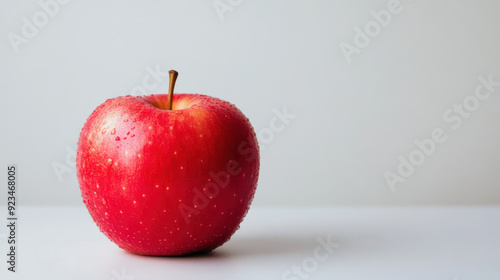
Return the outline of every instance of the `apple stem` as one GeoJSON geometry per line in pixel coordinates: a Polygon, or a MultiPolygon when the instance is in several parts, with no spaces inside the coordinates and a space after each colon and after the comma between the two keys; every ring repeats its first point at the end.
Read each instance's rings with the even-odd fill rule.
{"type": "Polygon", "coordinates": [[[168,99],[167,110],[172,110],[172,106],[173,94],[176,80],[178,76],[178,72],[174,70],[170,70],[169,73],[169,84],[168,99]]]}

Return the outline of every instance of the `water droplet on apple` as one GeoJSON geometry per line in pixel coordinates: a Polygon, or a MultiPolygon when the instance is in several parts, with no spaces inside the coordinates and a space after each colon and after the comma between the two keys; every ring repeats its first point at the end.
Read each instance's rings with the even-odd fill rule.
{"type": "Polygon", "coordinates": [[[110,131],[111,135],[114,135],[116,133],[116,129],[114,127],[111,132],[110,131]]]}
{"type": "Polygon", "coordinates": [[[130,130],[128,133],[127,131],[127,135],[128,135],[130,134],[130,130]]]}
{"type": "Polygon", "coordinates": [[[103,128],[101,132],[103,134],[107,133],[106,132],[106,128],[103,128]]]}
{"type": "Polygon", "coordinates": [[[135,135],[136,134],[132,134],[131,137],[134,137],[135,135]]]}
{"type": "Polygon", "coordinates": [[[120,137],[117,136],[115,139],[116,141],[120,141],[120,137]]]}
{"type": "Polygon", "coordinates": [[[134,130],[135,128],[136,127],[131,127],[131,130],[134,130]]]}
{"type": "Polygon", "coordinates": [[[130,120],[126,119],[125,118],[124,122],[128,122],[130,120]]]}

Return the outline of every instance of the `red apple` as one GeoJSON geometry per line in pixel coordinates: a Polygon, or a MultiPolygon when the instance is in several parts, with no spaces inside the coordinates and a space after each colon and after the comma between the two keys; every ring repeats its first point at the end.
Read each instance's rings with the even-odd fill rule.
{"type": "Polygon", "coordinates": [[[97,107],[87,120],[80,134],[77,152],[77,174],[84,203],[96,224],[106,236],[124,250],[143,255],[180,255],[213,250],[227,241],[238,228],[248,209],[255,193],[259,171],[259,149],[255,133],[248,119],[234,105],[216,98],[195,94],[172,94],[177,72],[172,71],[169,95],[127,96],[110,99],[97,107]]]}

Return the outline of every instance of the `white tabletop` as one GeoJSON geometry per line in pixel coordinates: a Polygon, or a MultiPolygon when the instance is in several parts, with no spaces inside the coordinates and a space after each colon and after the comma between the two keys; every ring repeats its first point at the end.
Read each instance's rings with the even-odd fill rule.
{"type": "MultiPolygon", "coordinates": [[[[17,273],[8,272],[5,261],[1,266],[0,279],[87,279],[100,280],[213,279],[312,279],[387,280],[395,279],[456,280],[500,280],[500,207],[431,207],[325,208],[252,208],[242,225],[230,241],[210,254],[187,257],[148,257],[131,254],[120,249],[100,233],[83,206],[79,207],[24,207],[19,210],[19,244],[17,273]],[[332,243],[326,250],[319,239],[332,243]]],[[[2,235],[1,252],[5,256],[7,249],[5,239],[6,230],[4,226],[0,231],[2,235]]]]}

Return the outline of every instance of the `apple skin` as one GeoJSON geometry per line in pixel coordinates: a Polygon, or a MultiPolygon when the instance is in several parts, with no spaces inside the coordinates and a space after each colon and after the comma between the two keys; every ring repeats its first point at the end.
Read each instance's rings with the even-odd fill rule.
{"type": "Polygon", "coordinates": [[[102,232],[123,250],[142,255],[182,255],[213,250],[227,241],[239,227],[251,204],[258,180],[260,159],[258,142],[253,128],[243,113],[230,103],[213,97],[195,94],[173,94],[173,110],[164,110],[167,99],[167,94],[145,96],[126,96],[110,99],[97,107],[87,120],[81,132],[77,150],[77,175],[83,200],[91,216],[102,232]]]}

